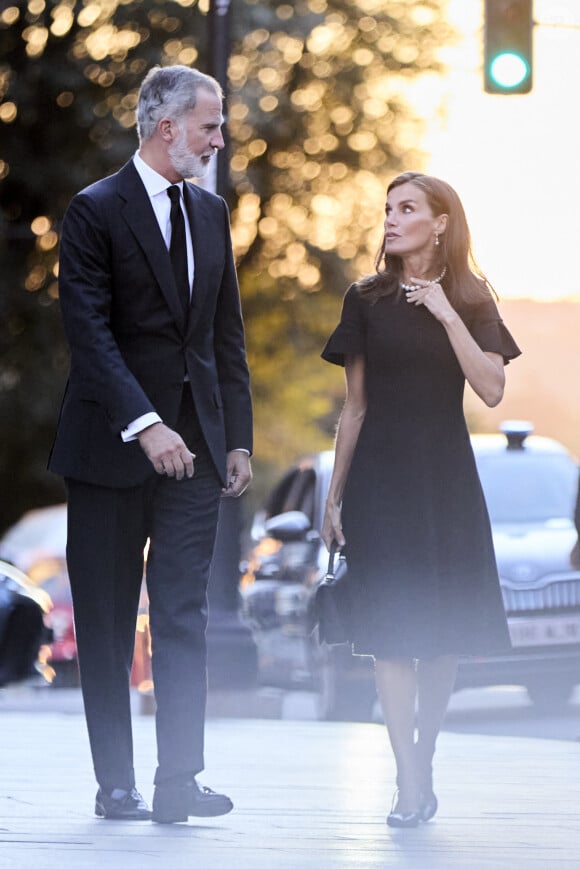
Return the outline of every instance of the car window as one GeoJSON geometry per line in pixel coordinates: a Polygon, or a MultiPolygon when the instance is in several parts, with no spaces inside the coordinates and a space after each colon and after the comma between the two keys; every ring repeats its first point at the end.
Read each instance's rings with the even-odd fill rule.
{"type": "Polygon", "coordinates": [[[314,522],[315,492],[315,487],[316,479],[314,471],[310,470],[303,475],[303,486],[300,495],[299,510],[306,514],[312,523],[314,522]]]}
{"type": "Polygon", "coordinates": [[[573,515],[578,479],[578,471],[574,462],[565,455],[551,455],[522,450],[507,450],[502,453],[475,456],[490,516],[492,523],[529,522],[544,522],[555,519],[572,519],[573,515]]]}
{"type": "Polygon", "coordinates": [[[272,491],[266,504],[266,518],[270,518],[284,512],[288,509],[285,504],[296,477],[299,473],[298,469],[294,468],[285,474],[272,491]]]}
{"type": "Polygon", "coordinates": [[[286,474],[275,488],[270,497],[266,508],[267,518],[287,512],[297,510],[303,511],[313,522],[314,504],[315,472],[312,468],[303,469],[295,468],[286,474]]]}

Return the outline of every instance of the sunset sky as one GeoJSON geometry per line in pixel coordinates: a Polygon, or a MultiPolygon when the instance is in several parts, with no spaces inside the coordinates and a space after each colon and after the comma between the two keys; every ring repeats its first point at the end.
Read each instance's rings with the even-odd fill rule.
{"type": "Polygon", "coordinates": [[[450,181],[463,199],[472,231],[475,253],[479,263],[503,298],[529,297],[537,300],[580,298],[580,0],[534,0],[535,29],[534,89],[529,95],[495,96],[482,92],[483,0],[449,0],[449,18],[461,34],[457,44],[441,52],[449,72],[443,80],[430,76],[412,87],[412,102],[427,124],[422,146],[427,155],[427,171],[450,181]]]}

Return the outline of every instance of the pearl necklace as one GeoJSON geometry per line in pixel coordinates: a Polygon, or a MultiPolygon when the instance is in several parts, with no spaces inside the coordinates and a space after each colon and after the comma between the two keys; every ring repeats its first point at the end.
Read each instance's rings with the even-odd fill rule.
{"type": "MultiPolygon", "coordinates": [[[[420,288],[420,285],[416,284],[407,284],[401,281],[400,286],[408,293],[414,291],[420,288]]],[[[439,284],[444,277],[447,271],[446,265],[439,276],[428,282],[431,283],[435,283],[439,284]]]]}

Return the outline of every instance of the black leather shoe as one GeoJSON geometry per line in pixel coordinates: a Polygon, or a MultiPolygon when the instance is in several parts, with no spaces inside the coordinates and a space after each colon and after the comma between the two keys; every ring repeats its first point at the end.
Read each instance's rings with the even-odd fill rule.
{"type": "Polygon", "coordinates": [[[175,783],[171,782],[161,783],[156,786],[153,799],[153,821],[160,823],[171,823],[187,821],[189,816],[204,817],[214,817],[227,814],[232,810],[233,804],[229,797],[215,792],[209,788],[200,786],[193,779],[185,783],[175,783]]]}
{"type": "Polygon", "coordinates": [[[142,821],[151,819],[152,814],[149,808],[138,791],[134,788],[129,791],[117,788],[107,795],[100,787],[96,795],[95,808],[96,817],[113,820],[137,820],[142,821]]]}

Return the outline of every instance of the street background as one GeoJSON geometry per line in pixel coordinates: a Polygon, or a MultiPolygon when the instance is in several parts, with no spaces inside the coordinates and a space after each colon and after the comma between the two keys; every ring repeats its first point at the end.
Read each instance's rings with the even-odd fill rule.
{"type": "MultiPolygon", "coordinates": [[[[435,781],[441,809],[433,821],[415,830],[389,830],[385,823],[394,788],[394,766],[383,727],[372,724],[313,722],[309,695],[296,692],[273,698],[270,692],[210,694],[204,784],[230,794],[236,807],[227,817],[166,826],[101,821],[93,817],[94,784],[78,689],[55,691],[18,686],[0,692],[0,729],[3,753],[0,792],[0,866],[4,869],[69,867],[83,869],[106,865],[109,869],[202,866],[212,869],[296,869],[306,867],[362,869],[383,866],[441,869],[448,867],[577,867],[580,830],[578,821],[580,732],[580,691],[563,714],[538,719],[519,690],[465,691],[454,696],[439,744],[435,781]]],[[[134,730],[138,786],[149,800],[155,759],[153,716],[141,714],[136,696],[134,730]]]]}
{"type": "MultiPolygon", "coordinates": [[[[394,766],[382,725],[308,721],[308,694],[285,695],[277,711],[274,698],[211,694],[203,783],[230,794],[236,807],[227,817],[169,826],[139,823],[104,822],[93,817],[94,782],[78,691],[16,687],[0,692],[2,747],[0,787],[0,866],[4,869],[61,869],[91,869],[105,865],[114,869],[168,869],[197,866],[219,869],[267,869],[397,867],[417,869],[532,867],[571,869],[578,864],[580,779],[578,775],[580,746],[579,691],[563,715],[537,719],[519,691],[470,691],[455,695],[439,744],[435,781],[441,809],[433,821],[415,830],[389,830],[385,823],[394,788],[394,766]],[[243,717],[252,707],[270,718],[243,717]]],[[[151,797],[155,755],[152,716],[140,714],[136,697],[134,729],[138,784],[147,800],[151,797]]]]}
{"type": "Polygon", "coordinates": [[[577,456],[580,452],[580,418],[575,375],[579,367],[580,291],[578,271],[568,265],[575,247],[579,179],[573,170],[580,145],[580,129],[573,97],[580,86],[580,15],[577,0],[533,0],[533,91],[518,97],[483,93],[483,0],[404,0],[389,5],[362,0],[302,0],[298,3],[210,0],[139,0],[74,6],[63,0],[0,3],[0,228],[0,310],[6,327],[0,336],[0,493],[0,534],[31,509],[64,500],[62,482],[45,470],[69,363],[58,307],[58,243],[63,214],[72,196],[86,185],[120,167],[135,151],[134,109],[143,71],[157,63],[189,63],[226,77],[228,147],[218,165],[217,182],[230,207],[256,409],[255,482],[243,503],[246,522],[282,469],[299,456],[330,447],[344,393],[342,373],[320,363],[319,354],[337,318],[348,283],[371,271],[380,239],[387,182],[398,172],[411,169],[432,172],[454,184],[466,207],[477,258],[499,294],[503,315],[524,353],[509,369],[506,396],[500,407],[490,411],[467,395],[470,430],[495,431],[501,418],[530,418],[538,433],[559,439],[577,456]]]}
{"type": "MultiPolygon", "coordinates": [[[[524,97],[491,96],[482,92],[482,0],[428,0],[383,4],[365,0],[307,0],[295,3],[237,0],[228,38],[228,150],[218,178],[231,209],[257,413],[256,481],[234,523],[246,522],[282,468],[299,455],[330,447],[343,395],[343,375],[320,364],[319,353],[337,317],[347,283],[370,270],[381,230],[386,184],[397,172],[415,168],[443,176],[458,188],[472,226],[476,253],[503,300],[499,308],[525,354],[509,368],[505,402],[492,411],[466,397],[471,430],[494,431],[503,417],[531,418],[537,433],[559,438],[576,456],[580,451],[580,406],[578,401],[580,277],[573,264],[578,228],[580,126],[575,99],[580,85],[578,0],[537,0],[534,4],[534,89],[524,97]]],[[[442,807],[433,822],[414,831],[392,831],[384,825],[394,790],[394,767],[382,725],[316,722],[313,694],[272,689],[210,692],[205,783],[232,795],[236,808],[227,818],[171,826],[107,823],[93,818],[94,784],[79,690],[21,687],[0,689],[0,869],[101,867],[255,869],[359,867],[578,867],[580,845],[579,688],[567,708],[544,718],[533,711],[523,690],[510,688],[460,692],[452,699],[437,757],[436,787],[442,807]]],[[[0,419],[0,534],[29,509],[62,502],[62,484],[45,470],[68,364],[58,308],[58,240],[63,213],[74,192],[120,166],[135,151],[134,110],[136,91],[145,70],[156,63],[189,63],[218,73],[209,13],[217,3],[173,0],[73,4],[65,0],[0,3],[0,227],[0,419]]],[[[151,799],[155,754],[151,701],[134,694],[135,740],[139,788],[151,799]]],[[[227,553],[235,567],[214,591],[220,636],[231,635],[236,596],[238,552],[227,553]]]]}

